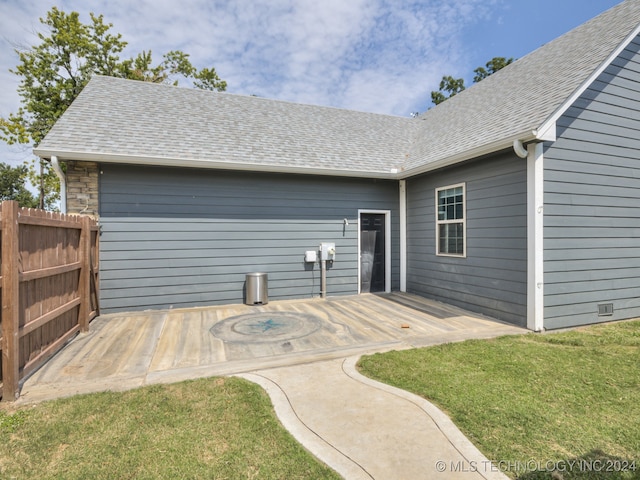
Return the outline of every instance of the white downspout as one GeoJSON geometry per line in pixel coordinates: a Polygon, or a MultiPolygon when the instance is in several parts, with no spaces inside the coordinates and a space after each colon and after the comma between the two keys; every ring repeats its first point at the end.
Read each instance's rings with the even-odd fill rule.
{"type": "Polygon", "coordinates": [[[522,141],[520,140],[514,140],[513,145],[514,152],[515,152],[517,156],[524,159],[528,157],[528,152],[527,148],[525,148],[522,141]]]}
{"type": "Polygon", "coordinates": [[[543,247],[544,235],[543,225],[544,219],[544,168],[543,143],[532,143],[527,146],[527,252],[528,259],[527,264],[527,328],[534,331],[544,331],[544,251],[543,247]]]}
{"type": "Polygon", "coordinates": [[[51,156],[51,164],[54,171],[58,177],[60,181],[60,198],[61,196],[60,205],[60,211],[65,214],[67,213],[66,196],[66,177],[58,161],[57,156],[51,156]]]}
{"type": "Polygon", "coordinates": [[[406,185],[406,180],[399,180],[399,201],[400,245],[400,292],[407,292],[407,287],[406,283],[407,279],[407,208],[406,185]]]}

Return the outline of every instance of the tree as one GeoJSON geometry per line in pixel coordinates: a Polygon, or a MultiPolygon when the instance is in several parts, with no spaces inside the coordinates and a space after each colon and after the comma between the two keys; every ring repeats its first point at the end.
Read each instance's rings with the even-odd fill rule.
{"type": "Polygon", "coordinates": [[[456,79],[451,76],[443,76],[439,86],[439,91],[432,91],[431,95],[433,103],[437,105],[437,104],[441,103],[448,98],[452,97],[464,90],[465,90],[464,79],[460,78],[456,79]],[[447,92],[448,95],[446,95],[442,92],[447,92]]]}
{"type": "MultiPolygon", "coordinates": [[[[180,51],[171,51],[163,55],[161,62],[154,66],[151,51],[143,51],[133,58],[121,60],[119,55],[127,45],[120,34],[111,34],[112,23],[105,24],[102,15],[90,14],[91,23],[87,24],[82,23],[77,12],[65,13],[54,6],[40,22],[46,27],[47,33],[37,33],[40,44],[26,48],[15,50],[18,55],[19,63],[16,68],[9,71],[21,77],[18,92],[22,104],[18,111],[5,118],[0,117],[0,139],[10,144],[20,143],[38,145],[56,121],[64,112],[82,90],[92,76],[96,74],[159,83],[178,83],[179,78],[190,79],[195,87],[224,92],[227,84],[219,78],[214,68],[197,69],[191,64],[188,54],[180,51]]],[[[46,163],[43,173],[47,178],[37,182],[41,185],[58,185],[55,175],[46,163]]],[[[40,192],[41,206],[59,197],[59,193],[44,189],[40,192]]],[[[41,169],[35,158],[31,166],[32,175],[38,176],[41,169]]]]}
{"type": "MultiPolygon", "coordinates": [[[[464,90],[465,90],[464,79],[460,78],[456,79],[451,76],[443,76],[439,86],[439,90],[431,92],[432,101],[436,106],[449,98],[454,96],[464,90]]],[[[474,70],[475,75],[473,79],[474,83],[478,83],[489,76],[513,62],[514,58],[495,57],[485,64],[485,67],[479,67],[474,70]]]]}
{"type": "Polygon", "coordinates": [[[28,172],[26,166],[12,167],[5,163],[0,163],[0,200],[13,200],[17,201],[21,207],[34,208],[38,206],[38,201],[26,187],[26,183],[28,172]]]}
{"type": "Polygon", "coordinates": [[[473,81],[477,83],[510,64],[514,61],[514,58],[495,57],[485,64],[486,68],[482,67],[479,67],[474,70],[475,75],[473,81]]]}
{"type": "MultiPolygon", "coordinates": [[[[36,186],[39,193],[37,197],[37,208],[49,210],[55,209],[57,203],[60,199],[60,180],[50,167],[49,163],[45,160],[35,158],[30,161],[25,161],[24,165],[28,168],[27,177],[31,185],[36,186]]],[[[66,171],[66,167],[63,163],[61,167],[63,171],[66,171]]]]}

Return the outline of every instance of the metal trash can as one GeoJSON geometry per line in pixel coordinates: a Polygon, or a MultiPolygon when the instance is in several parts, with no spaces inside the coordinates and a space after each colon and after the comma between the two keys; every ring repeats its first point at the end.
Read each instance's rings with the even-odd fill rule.
{"type": "Polygon", "coordinates": [[[246,275],[246,298],[245,303],[248,305],[263,305],[268,303],[268,277],[266,273],[250,273],[246,275]]]}

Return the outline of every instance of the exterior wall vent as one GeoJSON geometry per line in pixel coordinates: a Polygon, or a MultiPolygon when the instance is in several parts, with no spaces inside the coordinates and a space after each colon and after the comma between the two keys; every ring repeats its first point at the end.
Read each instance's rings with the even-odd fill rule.
{"type": "Polygon", "coordinates": [[[598,316],[609,316],[613,315],[613,303],[610,303],[606,304],[598,304],[598,316]]]}

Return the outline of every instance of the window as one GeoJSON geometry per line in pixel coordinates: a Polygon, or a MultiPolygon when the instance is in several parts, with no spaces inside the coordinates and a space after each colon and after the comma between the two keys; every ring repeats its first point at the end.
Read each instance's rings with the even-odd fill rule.
{"type": "Polygon", "coordinates": [[[458,184],[436,189],[436,251],[437,255],[459,256],[463,257],[466,256],[466,247],[465,243],[466,229],[465,216],[466,218],[465,197],[465,184],[458,184]]]}

